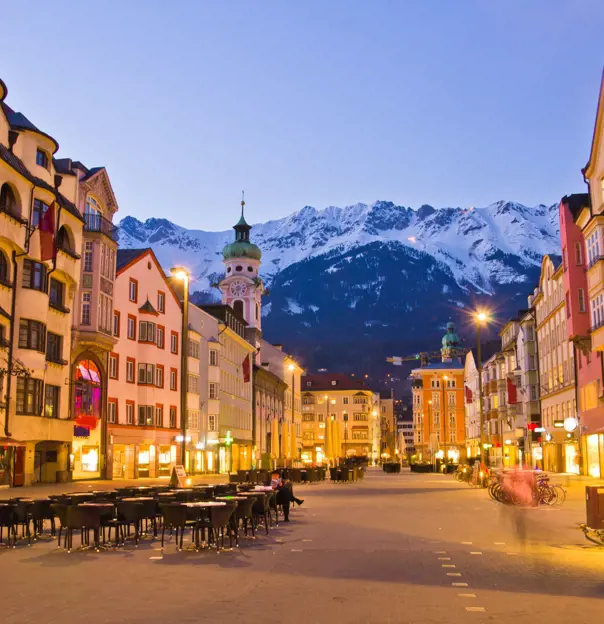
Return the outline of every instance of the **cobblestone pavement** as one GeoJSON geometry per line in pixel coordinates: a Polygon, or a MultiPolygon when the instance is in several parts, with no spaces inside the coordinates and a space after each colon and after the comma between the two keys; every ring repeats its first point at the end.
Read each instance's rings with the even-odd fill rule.
{"type": "Polygon", "coordinates": [[[513,512],[489,500],[487,493],[458,483],[445,475],[387,474],[370,470],[364,482],[358,484],[297,486],[296,493],[306,501],[292,512],[292,521],[255,540],[243,541],[240,549],[229,552],[176,552],[172,539],[162,554],[156,540],[107,552],[75,551],[70,554],[56,548],[56,541],[44,540],[33,545],[0,550],[0,620],[4,624],[44,624],[126,622],[135,624],[212,622],[261,623],[410,623],[433,624],[497,622],[519,624],[540,622],[577,624],[600,621],[604,610],[604,550],[589,546],[576,526],[584,520],[583,486],[574,483],[564,507],[513,512]],[[526,539],[520,542],[517,526],[524,526],[526,539]]]}

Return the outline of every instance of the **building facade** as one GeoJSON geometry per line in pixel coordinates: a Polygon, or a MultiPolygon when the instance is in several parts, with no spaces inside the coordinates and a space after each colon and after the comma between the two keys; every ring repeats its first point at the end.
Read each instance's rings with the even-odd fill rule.
{"type": "MultiPolygon", "coordinates": [[[[576,415],[574,347],[568,342],[566,302],[564,294],[563,273],[563,264],[558,257],[544,256],[539,286],[530,304],[535,308],[539,369],[543,458],[543,468],[548,471],[563,472],[576,472],[579,452],[577,440],[564,430],[565,419],[576,415]]],[[[587,306],[587,301],[583,300],[582,306],[587,306]]]]}
{"type": "Polygon", "coordinates": [[[351,457],[364,458],[374,463],[379,460],[381,435],[380,404],[379,393],[373,391],[361,380],[341,374],[331,373],[319,373],[302,377],[302,460],[307,463],[329,460],[336,461],[351,457]]]}
{"type": "Polygon", "coordinates": [[[112,332],[117,342],[109,356],[108,377],[107,427],[109,439],[110,479],[150,478],[169,476],[172,464],[181,463],[180,424],[181,342],[182,312],[180,304],[154,254],[151,249],[127,249],[117,253],[117,275],[115,285],[116,308],[113,312],[112,332]]]}

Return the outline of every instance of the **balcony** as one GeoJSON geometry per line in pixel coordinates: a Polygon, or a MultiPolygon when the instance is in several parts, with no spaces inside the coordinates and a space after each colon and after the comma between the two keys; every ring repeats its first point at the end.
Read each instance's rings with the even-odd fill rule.
{"type": "Polygon", "coordinates": [[[589,263],[587,270],[587,279],[588,291],[589,295],[596,294],[597,289],[601,288],[604,283],[604,255],[600,255],[589,263]]]}
{"type": "Polygon", "coordinates": [[[497,381],[498,380],[495,379],[488,381],[485,386],[485,393],[488,394],[493,394],[497,393],[497,381]]]}
{"type": "Polygon", "coordinates": [[[118,241],[118,228],[110,221],[101,215],[99,214],[84,214],[84,230],[87,232],[96,232],[104,235],[116,242],[118,241]]]}
{"type": "Polygon", "coordinates": [[[592,350],[599,351],[604,351],[604,319],[600,323],[592,327],[591,332],[591,340],[592,350]]]}

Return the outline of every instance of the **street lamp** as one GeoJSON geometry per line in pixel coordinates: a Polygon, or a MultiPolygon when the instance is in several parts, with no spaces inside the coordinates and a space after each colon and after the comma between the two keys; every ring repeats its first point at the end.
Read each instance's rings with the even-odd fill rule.
{"type": "MultiPolygon", "coordinates": [[[[296,367],[293,362],[288,365],[288,369],[291,373],[291,429],[292,433],[290,435],[296,436],[295,423],[295,412],[294,408],[295,398],[295,373],[296,367]]],[[[292,466],[293,468],[295,458],[292,455],[292,466]]],[[[290,443],[290,452],[292,446],[290,443]]]]}
{"type": "Polygon", "coordinates": [[[474,313],[474,319],[476,324],[477,334],[477,360],[478,382],[479,404],[480,439],[480,445],[481,463],[485,463],[482,459],[486,457],[488,462],[488,455],[485,451],[485,421],[483,409],[482,377],[481,344],[481,327],[483,323],[487,323],[489,319],[489,316],[487,312],[483,310],[479,310],[474,313]]]}
{"type": "Polygon", "coordinates": [[[171,269],[172,276],[176,279],[183,282],[183,289],[184,293],[183,302],[182,329],[181,354],[181,429],[182,433],[181,452],[181,461],[183,466],[185,466],[186,451],[187,409],[187,391],[188,369],[188,316],[189,294],[189,285],[190,277],[188,271],[183,267],[175,267],[171,269]]]}

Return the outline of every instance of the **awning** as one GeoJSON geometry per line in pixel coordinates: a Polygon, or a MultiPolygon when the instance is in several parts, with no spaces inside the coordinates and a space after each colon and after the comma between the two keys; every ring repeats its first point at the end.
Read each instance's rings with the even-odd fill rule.
{"type": "Polygon", "coordinates": [[[21,442],[13,439],[14,438],[0,437],[0,447],[24,447],[26,446],[25,442],[21,442]]]}

